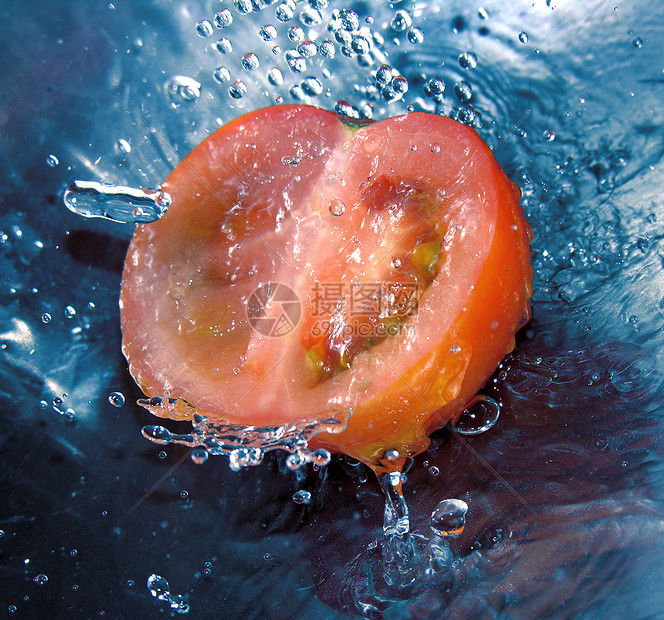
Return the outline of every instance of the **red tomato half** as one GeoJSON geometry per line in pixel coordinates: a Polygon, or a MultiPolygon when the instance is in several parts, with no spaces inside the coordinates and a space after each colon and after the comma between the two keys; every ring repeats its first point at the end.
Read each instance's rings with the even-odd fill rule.
{"type": "MultiPolygon", "coordinates": [[[[532,277],[528,227],[520,207],[518,187],[508,180],[488,148],[473,130],[440,115],[414,113],[369,124],[349,124],[331,113],[311,107],[287,105],[252,112],[224,126],[192,151],[162,185],[173,200],[163,219],[137,228],[125,262],[121,299],[123,349],[135,379],[146,395],[182,398],[215,422],[266,426],[327,418],[341,411],[353,412],[345,432],[317,434],[309,445],[349,454],[378,469],[388,466],[385,451],[396,449],[402,457],[415,455],[428,447],[428,435],[459,415],[513,345],[515,332],[528,319],[532,277]],[[273,303],[262,307],[269,290],[273,303]]],[[[192,409],[177,407],[163,416],[189,417],[192,409]]]]}

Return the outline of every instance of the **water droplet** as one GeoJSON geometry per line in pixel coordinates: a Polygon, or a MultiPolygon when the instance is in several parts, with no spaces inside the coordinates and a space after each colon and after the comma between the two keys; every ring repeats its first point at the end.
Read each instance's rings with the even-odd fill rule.
{"type": "Polygon", "coordinates": [[[292,471],[298,470],[304,463],[304,459],[297,453],[292,453],[287,456],[286,463],[287,467],[292,471]]]}
{"type": "Polygon", "coordinates": [[[257,69],[260,65],[258,57],[255,53],[249,53],[244,55],[241,61],[242,66],[244,70],[251,71],[257,69]]]}
{"type": "Polygon", "coordinates": [[[208,20],[202,20],[197,23],[196,27],[196,31],[199,36],[204,38],[213,35],[214,29],[212,23],[208,20]]]}
{"type": "Polygon", "coordinates": [[[404,10],[398,10],[395,14],[391,22],[391,27],[394,31],[398,32],[402,32],[411,26],[412,21],[410,15],[404,10]]]}
{"type": "Polygon", "coordinates": [[[316,78],[312,77],[307,77],[302,83],[302,87],[305,93],[310,96],[317,96],[323,93],[323,86],[320,81],[316,78]]]}
{"type": "Polygon", "coordinates": [[[64,311],[64,314],[66,318],[72,318],[76,315],[76,311],[74,307],[67,305],[64,311]]]}
{"type": "Polygon", "coordinates": [[[418,27],[413,27],[408,31],[407,35],[408,41],[412,44],[421,44],[424,40],[424,34],[422,30],[418,27]]]}
{"type": "Polygon", "coordinates": [[[551,130],[548,129],[543,132],[543,139],[550,142],[554,140],[555,140],[555,133],[551,130]]]}
{"type": "Polygon", "coordinates": [[[76,181],[67,187],[63,196],[63,200],[68,209],[85,217],[99,217],[122,223],[145,223],[157,220],[165,213],[171,201],[170,195],[158,189],[139,189],[122,186],[115,186],[94,182],[76,181]]]}
{"type": "Polygon", "coordinates": [[[233,20],[233,15],[229,9],[224,8],[216,12],[214,19],[214,23],[217,28],[222,29],[227,27],[232,24],[233,20]]]}
{"type": "Polygon", "coordinates": [[[127,154],[131,152],[131,145],[127,140],[123,139],[118,139],[114,145],[114,149],[117,154],[122,155],[127,154]]]}
{"type": "Polygon", "coordinates": [[[320,43],[318,48],[318,52],[321,57],[331,59],[335,57],[335,46],[333,41],[329,40],[325,40],[320,43]]]}
{"type": "Polygon", "coordinates": [[[387,85],[391,82],[392,78],[392,70],[390,66],[386,65],[381,65],[376,71],[375,78],[377,87],[381,88],[387,85]]]}
{"type": "Polygon", "coordinates": [[[223,54],[227,54],[232,52],[232,43],[229,39],[224,37],[220,39],[216,42],[215,46],[218,52],[223,54]]]}
{"type": "Polygon", "coordinates": [[[278,6],[275,11],[275,15],[278,20],[282,22],[288,22],[293,18],[294,14],[294,10],[292,2],[284,2],[278,6]]]}
{"type": "Polygon", "coordinates": [[[456,83],[454,88],[455,94],[458,100],[463,103],[470,101],[473,95],[472,86],[467,82],[462,80],[456,83]]]}
{"type": "Polygon", "coordinates": [[[8,608],[8,612],[13,614],[14,612],[15,614],[18,609],[16,605],[9,605],[8,608]]]}
{"type": "Polygon", "coordinates": [[[125,399],[124,395],[120,392],[111,392],[108,397],[108,400],[111,405],[118,408],[123,406],[125,403],[125,399]]]}
{"type": "Polygon", "coordinates": [[[49,167],[55,167],[59,165],[59,161],[57,157],[50,153],[46,159],[46,162],[49,167]]]}
{"type": "Polygon", "coordinates": [[[176,75],[167,80],[164,86],[165,93],[171,98],[173,104],[176,105],[179,100],[189,101],[194,101],[200,97],[201,84],[192,78],[185,76],[176,75]]]}
{"type": "Polygon", "coordinates": [[[357,35],[352,38],[351,44],[351,48],[354,53],[359,54],[367,54],[371,49],[371,41],[366,37],[362,35],[357,35]]]}
{"type": "Polygon", "coordinates": [[[234,0],[234,5],[237,12],[242,15],[248,14],[252,11],[252,7],[251,0],[234,0]]]}
{"type": "Polygon", "coordinates": [[[303,41],[297,46],[296,51],[300,54],[305,58],[309,58],[315,56],[317,52],[316,44],[311,41],[303,41]]]}
{"type": "Polygon", "coordinates": [[[385,457],[388,461],[393,462],[397,461],[400,457],[400,453],[395,449],[390,449],[385,451],[385,457]]]}
{"type": "Polygon", "coordinates": [[[240,80],[237,80],[230,86],[228,91],[230,96],[235,99],[239,99],[243,97],[247,92],[247,88],[244,82],[240,80]]]}
{"type": "Polygon", "coordinates": [[[273,68],[268,71],[267,77],[269,82],[273,85],[276,86],[283,84],[283,75],[281,71],[277,68],[273,68]]]}
{"type": "Polygon", "coordinates": [[[52,317],[49,313],[43,313],[41,317],[42,322],[45,324],[49,323],[51,321],[52,317]]]}
{"type": "Polygon", "coordinates": [[[328,207],[330,213],[334,216],[340,216],[344,214],[346,209],[345,204],[342,200],[338,199],[333,199],[330,203],[328,207]]]}
{"type": "Polygon", "coordinates": [[[402,263],[400,259],[398,257],[394,257],[391,261],[391,266],[396,269],[397,268],[401,267],[402,263]]]}
{"type": "Polygon", "coordinates": [[[39,585],[45,585],[48,581],[48,576],[44,574],[39,574],[33,578],[33,582],[39,585]]]}
{"type": "Polygon", "coordinates": [[[230,72],[226,67],[221,66],[216,68],[213,74],[215,81],[221,84],[230,81],[231,77],[230,72]]]}
{"type": "Polygon", "coordinates": [[[458,61],[460,66],[465,69],[474,69],[477,65],[477,59],[476,55],[472,52],[464,52],[459,56],[458,61]]]}
{"type": "Polygon", "coordinates": [[[203,448],[194,448],[191,453],[191,459],[196,465],[201,465],[207,461],[209,456],[207,451],[203,448]]]}
{"type": "Polygon", "coordinates": [[[182,490],[180,493],[181,500],[182,499],[187,499],[188,497],[188,493],[186,490],[182,490]]]}
{"type": "Polygon", "coordinates": [[[299,26],[295,25],[288,28],[288,37],[291,42],[298,43],[304,40],[305,35],[303,29],[299,26]]]}
{"type": "Polygon", "coordinates": [[[141,430],[142,435],[146,438],[158,444],[167,444],[171,442],[172,436],[171,432],[166,427],[155,425],[149,425],[143,427],[141,430]]]}
{"type": "Polygon", "coordinates": [[[360,22],[359,17],[356,12],[348,9],[342,9],[339,14],[339,18],[341,25],[343,29],[349,32],[353,32],[359,29],[360,22]]]}
{"type": "Polygon", "coordinates": [[[439,468],[435,466],[431,466],[428,470],[430,475],[435,478],[436,477],[440,474],[440,472],[439,468]]]}
{"type": "Polygon", "coordinates": [[[461,534],[464,529],[468,507],[467,503],[462,500],[454,499],[447,499],[440,502],[433,511],[430,518],[429,525],[433,533],[445,537],[455,537],[461,534]]]}
{"type": "Polygon", "coordinates": [[[286,61],[290,70],[294,73],[301,73],[305,71],[307,67],[306,60],[302,55],[295,50],[289,50],[285,55],[286,61]]]}
{"type": "Polygon", "coordinates": [[[527,43],[529,39],[528,34],[524,31],[523,31],[518,34],[518,38],[519,40],[522,44],[526,44],[527,43]]]}
{"type": "Polygon", "coordinates": [[[302,505],[307,505],[311,503],[312,496],[310,492],[306,490],[298,490],[293,494],[292,499],[295,504],[302,505]]]}
{"type": "Polygon", "coordinates": [[[322,17],[320,11],[311,6],[305,8],[300,14],[300,19],[303,24],[307,26],[313,26],[318,25],[322,23],[322,17]]]}
{"type": "Polygon", "coordinates": [[[469,404],[461,416],[453,426],[454,431],[463,435],[477,435],[485,432],[492,428],[497,422],[499,418],[501,409],[500,404],[492,398],[482,395],[477,395],[469,404]]]}
{"type": "Polygon", "coordinates": [[[637,37],[632,42],[633,46],[636,48],[641,48],[643,45],[643,41],[641,38],[637,37]]]}
{"type": "Polygon", "coordinates": [[[158,454],[158,458],[161,460],[165,460],[167,457],[167,452],[163,451],[160,451],[158,454]]]}
{"type": "Polygon", "coordinates": [[[277,30],[274,26],[270,24],[266,24],[260,29],[259,33],[262,39],[267,42],[274,40],[277,36],[277,30]]]}

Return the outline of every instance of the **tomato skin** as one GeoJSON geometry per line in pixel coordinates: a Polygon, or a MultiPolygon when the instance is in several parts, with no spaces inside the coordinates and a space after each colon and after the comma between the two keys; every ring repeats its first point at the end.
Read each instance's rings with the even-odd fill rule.
{"type": "MultiPolygon", "coordinates": [[[[323,419],[334,407],[353,410],[346,430],[339,434],[320,433],[309,444],[354,456],[378,470],[394,468],[404,458],[425,450],[432,432],[458,417],[512,346],[515,332],[529,317],[532,271],[530,264],[529,230],[519,203],[520,190],[506,177],[490,151],[473,130],[441,116],[415,113],[360,127],[347,126],[331,113],[304,106],[277,106],[239,117],[196,148],[171,174],[163,186],[172,196],[172,205],[163,220],[138,228],[126,260],[121,299],[124,349],[133,376],[146,394],[182,397],[207,416],[237,424],[276,425],[301,419],[323,419]],[[411,277],[389,267],[389,252],[412,258],[411,274],[416,272],[416,249],[434,237],[441,242],[435,276],[427,277],[417,314],[407,320],[415,331],[357,347],[349,366],[322,377],[309,374],[302,359],[316,346],[326,355],[335,342],[318,342],[312,335],[311,282],[317,278],[340,282],[411,277]],[[295,330],[281,339],[257,336],[243,316],[243,302],[259,281],[283,282],[299,293],[304,317],[295,330]],[[233,316],[232,331],[199,316],[220,305],[227,305],[225,317],[233,316]],[[143,332],[152,312],[143,306],[146,294],[154,298],[156,312],[151,335],[143,332]],[[341,197],[347,208],[341,217],[330,216],[327,206],[341,197]],[[225,237],[218,232],[222,220],[237,228],[225,237]],[[229,243],[237,245],[244,259],[234,262],[229,243]],[[242,356],[247,358],[237,376],[230,369],[242,356]],[[387,462],[385,451],[396,449],[402,458],[387,462]],[[241,221],[228,215],[238,203],[241,221]],[[278,211],[295,196],[280,220],[278,211]],[[230,271],[238,275],[238,282],[227,282],[230,271]],[[297,162],[292,169],[287,159],[289,151],[297,162]],[[351,249],[363,260],[350,262],[351,249]],[[280,202],[277,187],[285,188],[280,202]]],[[[177,409],[164,415],[188,417],[190,409],[177,409]]]]}

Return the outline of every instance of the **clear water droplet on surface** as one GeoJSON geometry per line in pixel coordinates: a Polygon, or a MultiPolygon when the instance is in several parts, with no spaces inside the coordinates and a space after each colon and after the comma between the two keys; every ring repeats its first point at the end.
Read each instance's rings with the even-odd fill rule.
{"type": "Polygon", "coordinates": [[[265,24],[267,25],[262,26],[259,32],[262,39],[267,42],[274,40],[277,36],[277,30],[274,25],[269,24],[265,24]]]}
{"type": "Polygon", "coordinates": [[[216,12],[214,19],[214,24],[218,29],[222,29],[227,27],[231,25],[233,21],[233,16],[230,10],[225,8],[216,12]]]}
{"type": "Polygon", "coordinates": [[[213,77],[217,83],[223,84],[230,81],[231,77],[230,72],[226,67],[220,66],[215,69],[213,73],[213,77]]]}
{"type": "Polygon", "coordinates": [[[141,189],[84,181],[75,181],[64,191],[63,200],[68,209],[85,217],[98,217],[122,223],[146,223],[154,221],[163,216],[170,205],[171,199],[167,193],[157,189],[141,189]]]}
{"type": "Polygon", "coordinates": [[[46,157],[46,162],[49,167],[55,167],[59,165],[59,160],[56,155],[50,154],[46,157]]]}
{"type": "Polygon", "coordinates": [[[349,32],[353,32],[359,29],[360,22],[359,17],[355,11],[348,9],[342,9],[339,14],[340,23],[343,29],[349,32]]]}
{"type": "Polygon", "coordinates": [[[301,73],[305,71],[307,67],[306,59],[299,53],[295,50],[289,50],[285,55],[286,61],[289,68],[293,73],[301,73]]]}
{"type": "Polygon", "coordinates": [[[395,93],[399,95],[405,94],[408,90],[408,82],[406,78],[401,76],[398,76],[393,78],[391,82],[391,86],[395,93]]]}
{"type": "Polygon", "coordinates": [[[252,7],[251,0],[234,0],[234,5],[237,12],[242,15],[246,15],[252,11],[252,7]]]}
{"type": "Polygon", "coordinates": [[[289,21],[293,18],[294,14],[293,2],[283,2],[276,8],[275,13],[276,18],[280,21],[285,23],[289,21]]]}
{"type": "Polygon", "coordinates": [[[294,43],[298,43],[302,41],[305,37],[303,29],[299,26],[295,25],[288,28],[288,37],[290,41],[294,43]]]}
{"type": "Polygon", "coordinates": [[[232,52],[232,42],[227,38],[223,37],[216,42],[215,46],[218,52],[223,54],[227,54],[232,52]]]}
{"type": "Polygon", "coordinates": [[[345,204],[342,200],[338,199],[333,199],[330,203],[328,207],[330,213],[334,216],[340,216],[344,214],[346,209],[345,204]]]}
{"type": "Polygon", "coordinates": [[[342,117],[355,119],[359,119],[360,117],[359,111],[356,108],[346,101],[340,100],[335,105],[335,113],[342,117]]]}
{"type": "Polygon", "coordinates": [[[324,58],[331,59],[335,57],[336,52],[334,42],[330,40],[324,40],[319,44],[318,48],[318,52],[320,56],[324,58]]]}
{"type": "Polygon", "coordinates": [[[108,400],[111,405],[118,408],[123,406],[125,403],[125,399],[124,395],[120,392],[111,392],[108,397],[108,400]]]}
{"type": "Polygon", "coordinates": [[[472,87],[468,82],[461,80],[455,84],[454,92],[457,98],[461,103],[466,103],[472,98],[473,94],[472,87]]]}
{"type": "Polygon", "coordinates": [[[293,494],[292,499],[295,504],[302,505],[307,505],[311,503],[312,497],[310,492],[306,490],[298,490],[293,494]]]}
{"type": "Polygon", "coordinates": [[[249,53],[244,55],[241,61],[242,66],[244,70],[250,71],[254,70],[258,68],[260,64],[258,56],[254,53],[249,53]]]}
{"type": "Polygon", "coordinates": [[[497,422],[500,416],[501,406],[497,401],[491,398],[480,394],[475,397],[468,405],[453,427],[454,431],[463,435],[477,435],[485,432],[491,429],[497,422]]]}
{"type": "Polygon", "coordinates": [[[323,90],[323,86],[320,81],[316,78],[312,77],[308,77],[303,81],[301,86],[306,94],[310,96],[317,96],[322,94],[323,90]]]}
{"type": "Polygon", "coordinates": [[[313,26],[318,25],[322,23],[322,17],[320,12],[314,6],[310,6],[304,8],[300,15],[300,19],[302,23],[306,26],[313,26]]]}
{"type": "Polygon", "coordinates": [[[440,502],[433,511],[430,518],[429,525],[433,533],[439,536],[454,538],[461,534],[465,526],[466,516],[468,509],[467,503],[462,500],[456,499],[447,499],[440,502]]]}
{"type": "Polygon", "coordinates": [[[268,71],[267,76],[268,80],[272,85],[276,86],[280,86],[284,81],[282,72],[277,68],[272,68],[268,71]]]}
{"type": "Polygon", "coordinates": [[[194,101],[200,97],[201,84],[194,79],[186,76],[176,75],[167,80],[164,86],[165,93],[171,98],[173,105],[180,100],[191,102],[194,101]]]}
{"type": "Polygon", "coordinates": [[[375,77],[376,83],[378,87],[383,87],[387,85],[391,82],[392,78],[392,70],[390,66],[386,65],[381,65],[376,71],[375,77]]]}
{"type": "Polygon", "coordinates": [[[411,18],[408,12],[404,10],[398,10],[395,14],[391,22],[391,27],[394,31],[398,32],[402,32],[411,26],[412,22],[411,18]]]}
{"type": "Polygon", "coordinates": [[[477,64],[477,59],[476,55],[472,52],[465,52],[459,55],[458,61],[460,66],[465,69],[472,69],[476,68],[477,64]]]}
{"type": "Polygon", "coordinates": [[[247,90],[246,84],[240,80],[236,80],[229,88],[229,95],[234,99],[240,99],[246,94],[247,90]]]}
{"type": "Polygon", "coordinates": [[[527,43],[529,39],[528,35],[525,31],[521,31],[518,35],[518,37],[519,41],[523,44],[525,44],[527,43]]]}
{"type": "Polygon", "coordinates": [[[305,58],[310,58],[316,55],[317,51],[316,43],[307,40],[303,41],[297,46],[296,51],[300,54],[305,58]]]}
{"type": "Polygon", "coordinates": [[[214,29],[212,23],[208,20],[202,20],[197,23],[196,27],[196,31],[199,36],[204,38],[213,35],[214,29]]]}

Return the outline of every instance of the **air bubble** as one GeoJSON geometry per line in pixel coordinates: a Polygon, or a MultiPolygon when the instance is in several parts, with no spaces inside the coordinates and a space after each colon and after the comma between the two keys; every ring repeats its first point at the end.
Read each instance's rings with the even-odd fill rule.
{"type": "Polygon", "coordinates": [[[472,52],[464,52],[459,56],[458,61],[460,66],[465,69],[472,69],[476,68],[477,64],[477,59],[476,55],[472,52]]]}
{"type": "Polygon", "coordinates": [[[430,518],[429,525],[433,533],[439,536],[453,538],[459,536],[462,532],[465,526],[466,516],[468,509],[467,503],[462,500],[456,499],[447,499],[440,502],[433,511],[430,518]]]}
{"type": "Polygon", "coordinates": [[[228,91],[230,96],[235,99],[239,99],[243,97],[247,92],[247,88],[244,82],[240,80],[237,80],[230,86],[228,91]]]}
{"type": "Polygon", "coordinates": [[[227,38],[220,38],[215,45],[218,52],[223,54],[227,54],[232,52],[232,45],[231,41],[227,38]]]}
{"type": "Polygon", "coordinates": [[[318,53],[324,58],[331,59],[335,57],[335,46],[333,41],[329,40],[323,40],[319,45],[318,49],[318,53]]]}
{"type": "Polygon", "coordinates": [[[283,75],[281,71],[277,68],[273,68],[268,71],[267,76],[268,80],[272,85],[276,86],[280,86],[283,82],[283,75]]]}
{"type": "Polygon", "coordinates": [[[391,22],[391,27],[394,31],[398,32],[402,32],[411,26],[412,21],[410,15],[406,11],[402,10],[398,10],[395,14],[391,22]]]}
{"type": "Polygon", "coordinates": [[[310,492],[306,490],[298,490],[293,494],[292,499],[295,504],[302,505],[307,505],[311,503],[312,496],[310,492]]]}
{"type": "Polygon", "coordinates": [[[355,12],[349,9],[344,9],[340,11],[339,18],[341,23],[341,27],[345,30],[349,32],[353,32],[359,29],[360,22],[359,17],[355,12]]]}
{"type": "Polygon", "coordinates": [[[422,30],[418,27],[413,27],[408,31],[407,35],[408,41],[412,44],[419,44],[423,43],[424,39],[424,34],[422,30]]]}
{"type": "Polygon", "coordinates": [[[310,96],[317,96],[323,93],[323,87],[320,81],[313,77],[307,77],[302,83],[302,87],[305,93],[310,96]]]}
{"type": "Polygon", "coordinates": [[[367,54],[371,48],[371,44],[370,40],[366,36],[358,35],[352,38],[351,45],[351,49],[357,54],[367,54]]]}
{"type": "Polygon", "coordinates": [[[202,20],[197,23],[196,27],[196,31],[199,36],[203,38],[211,36],[213,34],[214,30],[212,23],[208,20],[202,20]]]}
{"type": "Polygon", "coordinates": [[[390,449],[385,451],[385,457],[388,461],[393,462],[397,461],[400,457],[400,453],[395,449],[390,449]]]}
{"type": "Polygon", "coordinates": [[[111,392],[108,397],[108,400],[111,405],[118,408],[123,406],[125,403],[125,399],[124,395],[120,392],[111,392]]]}
{"type": "Polygon", "coordinates": [[[527,43],[529,39],[528,34],[524,31],[523,31],[518,34],[518,38],[519,40],[522,44],[526,44],[527,43]]]}
{"type": "Polygon", "coordinates": [[[546,141],[550,142],[555,140],[555,133],[551,130],[548,129],[543,132],[543,139],[546,141]]]}
{"type": "Polygon", "coordinates": [[[252,11],[252,7],[251,0],[234,0],[234,5],[237,12],[242,15],[246,15],[252,11]]]}
{"type": "Polygon", "coordinates": [[[275,11],[275,15],[278,20],[282,22],[287,22],[291,20],[294,15],[294,11],[293,7],[292,2],[284,2],[278,6],[275,11]]]}
{"type": "Polygon", "coordinates": [[[289,40],[295,43],[298,43],[304,40],[304,30],[299,26],[295,25],[288,28],[288,36],[289,40]]]}
{"type": "Polygon", "coordinates": [[[48,313],[43,313],[41,317],[41,319],[44,324],[48,324],[52,319],[52,316],[48,313]]]}
{"type": "Polygon", "coordinates": [[[165,83],[164,88],[165,92],[173,99],[176,100],[181,99],[187,101],[194,101],[200,97],[201,84],[192,78],[185,76],[176,75],[171,78],[165,83]]]}
{"type": "Polygon", "coordinates": [[[51,154],[50,153],[46,159],[46,162],[49,167],[55,167],[59,165],[59,160],[56,155],[51,154]]]}
{"type": "Polygon", "coordinates": [[[641,48],[643,45],[643,41],[641,38],[637,37],[632,42],[633,46],[636,48],[641,48]]]}
{"type": "Polygon", "coordinates": [[[181,595],[173,595],[170,590],[170,587],[166,579],[153,573],[147,580],[147,586],[152,596],[158,600],[168,602],[171,609],[181,614],[185,614],[189,612],[189,605],[181,595]]]}
{"type": "Polygon", "coordinates": [[[255,53],[249,53],[244,55],[241,61],[242,67],[245,70],[250,71],[254,70],[258,68],[260,64],[258,57],[255,53]]]}
{"type": "Polygon", "coordinates": [[[131,153],[131,146],[127,140],[123,139],[120,139],[115,142],[114,149],[116,153],[122,155],[131,153]]]}
{"type": "Polygon", "coordinates": [[[231,25],[233,21],[233,15],[229,9],[224,8],[216,12],[214,19],[214,24],[218,29],[222,29],[227,27],[231,25]]]}
{"type": "Polygon", "coordinates": [[[37,584],[38,585],[45,585],[48,581],[48,576],[44,574],[38,574],[40,575],[36,575],[33,579],[33,582],[37,584]]]}
{"type": "Polygon", "coordinates": [[[191,453],[191,459],[195,464],[200,465],[204,464],[208,459],[209,456],[207,451],[203,448],[194,448],[191,453]]]}
{"type": "Polygon", "coordinates": [[[300,14],[300,19],[303,24],[307,26],[313,26],[318,25],[322,23],[322,17],[319,11],[312,7],[306,7],[300,14]]]}
{"type": "Polygon", "coordinates": [[[431,466],[428,470],[430,475],[435,478],[436,477],[440,474],[440,472],[439,468],[435,466],[431,466]]]}
{"type": "Polygon", "coordinates": [[[315,56],[317,52],[316,44],[314,42],[306,40],[308,41],[303,41],[297,46],[296,51],[305,58],[309,58],[315,56]]]}
{"type": "Polygon", "coordinates": [[[267,24],[260,29],[259,33],[262,39],[267,42],[274,40],[277,36],[277,30],[272,24],[267,24]]]}
{"type": "Polygon", "coordinates": [[[460,81],[455,84],[454,92],[457,98],[461,103],[466,103],[472,98],[473,94],[472,87],[468,82],[464,81],[460,81]]]}
{"type": "Polygon", "coordinates": [[[285,58],[290,70],[294,73],[301,73],[305,71],[307,67],[306,60],[301,54],[294,50],[290,50],[286,53],[285,58]]]}
{"type": "Polygon", "coordinates": [[[345,204],[342,200],[338,199],[333,199],[330,203],[328,207],[330,213],[334,216],[340,216],[344,214],[346,209],[345,204]]]}
{"type": "Polygon", "coordinates": [[[394,268],[400,268],[402,264],[401,260],[397,257],[393,257],[391,261],[391,266],[394,268]]]}
{"type": "Polygon", "coordinates": [[[230,72],[226,67],[220,66],[215,69],[213,76],[216,82],[220,83],[224,83],[230,81],[231,77],[230,72]]]}
{"type": "Polygon", "coordinates": [[[397,95],[401,95],[405,94],[408,90],[408,82],[406,78],[401,76],[396,76],[398,77],[393,78],[391,82],[391,86],[394,91],[397,95]]]}
{"type": "Polygon", "coordinates": [[[65,317],[70,319],[74,317],[76,315],[76,311],[74,307],[73,307],[69,305],[65,307],[64,313],[65,317]]]}
{"type": "Polygon", "coordinates": [[[378,87],[383,87],[390,83],[392,79],[392,72],[391,68],[387,65],[381,65],[376,71],[375,77],[376,83],[378,87]]]}

